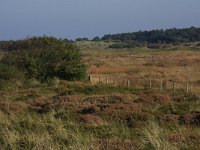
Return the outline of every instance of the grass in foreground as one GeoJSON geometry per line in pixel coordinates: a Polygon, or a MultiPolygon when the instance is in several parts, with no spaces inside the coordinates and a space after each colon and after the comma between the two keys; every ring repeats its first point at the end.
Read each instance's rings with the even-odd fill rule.
{"type": "Polygon", "coordinates": [[[4,150],[11,150],[50,149],[54,150],[67,149],[75,150],[78,149],[116,150],[114,149],[149,149],[155,150],[182,149],[197,149],[200,145],[200,136],[199,127],[200,123],[199,116],[199,96],[194,94],[186,95],[178,94],[174,95],[169,93],[161,93],[150,91],[138,91],[134,89],[121,87],[111,87],[104,85],[91,85],[87,83],[73,82],[68,82],[60,81],[59,84],[53,81],[47,84],[33,83],[17,89],[12,89],[1,91],[0,110],[0,147],[4,150]]]}

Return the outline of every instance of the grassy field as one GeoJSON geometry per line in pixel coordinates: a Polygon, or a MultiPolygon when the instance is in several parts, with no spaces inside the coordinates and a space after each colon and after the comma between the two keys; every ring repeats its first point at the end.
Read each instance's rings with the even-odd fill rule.
{"type": "Polygon", "coordinates": [[[99,80],[99,76],[105,82],[106,77],[110,78],[110,79],[113,84],[113,79],[114,77],[122,84],[120,80],[123,80],[124,83],[126,78],[132,81],[134,85],[138,85],[143,83],[143,82],[147,83],[151,80],[154,81],[155,86],[158,87],[159,82],[162,80],[168,82],[168,88],[172,88],[172,83],[175,82],[177,83],[177,87],[184,89],[186,83],[190,84],[191,90],[198,93],[200,85],[199,82],[200,70],[198,66],[200,65],[200,51],[182,50],[156,50],[146,49],[142,49],[116,50],[109,49],[105,50],[84,50],[83,53],[84,59],[84,63],[89,66],[88,70],[88,74],[90,74],[92,78],[92,82],[97,83],[99,80]]]}
{"type": "Polygon", "coordinates": [[[200,52],[189,50],[170,50],[166,51],[145,49],[146,48],[122,50],[106,49],[103,48],[98,50],[92,49],[88,49],[82,50],[83,61],[88,67],[87,73],[91,76],[91,83],[87,82],[69,82],[56,79],[44,84],[34,80],[27,81],[27,83],[1,83],[0,88],[0,149],[11,150],[28,150],[32,149],[45,150],[58,150],[63,149],[80,150],[136,150],[140,149],[145,150],[176,150],[180,149],[187,150],[198,150],[200,146],[200,98],[199,94],[200,80],[200,52]],[[144,88],[137,88],[134,86],[115,86],[98,83],[99,76],[103,79],[116,77],[118,81],[129,79],[132,81],[137,81],[138,86],[143,82],[164,80],[190,84],[190,92],[186,94],[184,90],[175,93],[169,90],[161,92],[159,90],[144,88]]]}

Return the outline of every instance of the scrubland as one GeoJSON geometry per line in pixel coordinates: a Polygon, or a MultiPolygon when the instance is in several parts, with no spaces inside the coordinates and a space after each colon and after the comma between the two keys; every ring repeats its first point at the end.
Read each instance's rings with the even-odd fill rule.
{"type": "Polygon", "coordinates": [[[200,99],[199,91],[200,81],[200,52],[189,50],[155,50],[143,48],[137,49],[104,49],[85,49],[81,51],[84,63],[88,67],[87,72],[91,77],[91,83],[87,81],[83,82],[71,82],[60,80],[56,78],[44,83],[34,80],[29,80],[24,83],[13,81],[13,83],[1,83],[0,88],[0,148],[8,150],[27,150],[32,149],[45,150],[60,150],[58,149],[85,150],[91,149],[98,150],[136,150],[140,149],[149,150],[168,150],[185,149],[198,150],[200,147],[200,99]],[[161,80],[169,82],[162,92],[159,89],[159,84],[161,80]],[[177,90],[173,93],[172,86],[173,81],[177,83],[177,90]],[[131,86],[122,85],[128,78],[131,82],[131,86]],[[189,83],[189,93],[185,92],[185,83],[189,83]],[[152,90],[148,86],[149,80],[152,80],[152,90]],[[117,85],[113,85],[113,78],[117,78],[117,85]],[[105,85],[105,78],[109,78],[110,83],[105,85]],[[99,76],[102,80],[99,84],[99,76]]]}

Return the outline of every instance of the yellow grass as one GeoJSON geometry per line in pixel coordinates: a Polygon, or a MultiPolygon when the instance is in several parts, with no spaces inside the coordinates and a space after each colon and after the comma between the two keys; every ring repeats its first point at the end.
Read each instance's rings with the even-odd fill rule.
{"type": "Polygon", "coordinates": [[[138,80],[141,82],[146,81],[144,82],[149,82],[149,80],[162,81],[160,80],[168,81],[170,86],[172,87],[172,81],[177,83],[177,87],[186,88],[186,84],[189,83],[189,88],[195,91],[199,91],[200,83],[200,51],[182,50],[166,50],[158,51],[146,49],[140,50],[129,50],[123,49],[119,50],[106,49],[102,50],[82,50],[83,62],[88,65],[88,71],[87,69],[88,74],[92,77],[92,82],[99,82],[99,77],[101,77],[105,84],[107,76],[112,84],[115,78],[122,78],[120,80],[125,79],[123,80],[129,79],[134,81],[138,80]]]}

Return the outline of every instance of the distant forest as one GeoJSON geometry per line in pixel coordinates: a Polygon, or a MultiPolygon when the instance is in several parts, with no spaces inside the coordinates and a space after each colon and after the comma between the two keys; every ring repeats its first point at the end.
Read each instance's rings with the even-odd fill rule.
{"type": "MultiPolygon", "coordinates": [[[[160,48],[164,46],[162,45],[166,45],[164,47],[169,44],[174,44],[194,42],[200,41],[200,28],[196,27],[191,27],[189,28],[178,29],[176,28],[169,29],[163,30],[165,29],[146,31],[141,31],[129,33],[109,34],[107,34],[102,37],[101,38],[97,36],[92,39],[92,41],[99,41],[112,42],[114,43],[108,47],[111,48],[130,48],[141,47],[156,48],[160,48]]],[[[87,38],[79,38],[75,40],[78,41],[89,41],[89,39],[87,38]]]]}
{"type": "MultiPolygon", "coordinates": [[[[192,27],[188,28],[179,29],[175,28],[169,29],[163,30],[165,29],[146,31],[141,31],[129,33],[109,34],[105,35],[101,38],[97,36],[98,37],[93,38],[92,41],[111,41],[115,43],[111,45],[110,44],[109,48],[128,48],[141,47],[156,48],[160,48],[162,44],[175,44],[182,43],[195,42],[200,41],[200,28],[196,27],[192,27]]],[[[79,38],[75,40],[78,41],[86,41],[90,39],[84,38],[79,38]]]]}
{"type": "Polygon", "coordinates": [[[113,34],[109,34],[105,35],[100,39],[103,40],[117,40],[122,42],[131,41],[135,41],[152,43],[156,43],[163,42],[167,43],[180,42],[189,42],[200,41],[200,28],[192,27],[191,28],[177,29],[175,28],[163,30],[164,29],[159,30],[143,31],[129,33],[113,34]]]}
{"type": "MultiPolygon", "coordinates": [[[[110,48],[122,48],[143,47],[156,47],[161,44],[185,43],[200,41],[200,28],[196,27],[189,27],[191,28],[187,28],[179,29],[175,28],[163,30],[164,29],[157,30],[145,31],[141,31],[129,33],[111,34],[104,35],[102,38],[98,37],[93,38],[91,41],[109,41],[115,42],[114,44],[110,45],[110,48]]],[[[50,43],[47,43],[52,41],[49,41],[49,40],[43,43],[40,42],[40,38],[32,38],[32,39],[31,43],[29,39],[13,41],[12,40],[8,41],[0,41],[0,50],[9,50],[26,49],[35,48],[34,46],[38,44],[40,44],[37,46],[41,48],[50,43]]],[[[90,41],[88,38],[78,38],[74,41],[90,41]]],[[[65,39],[61,41],[67,42],[75,42],[73,41],[69,41],[65,39]]]]}

